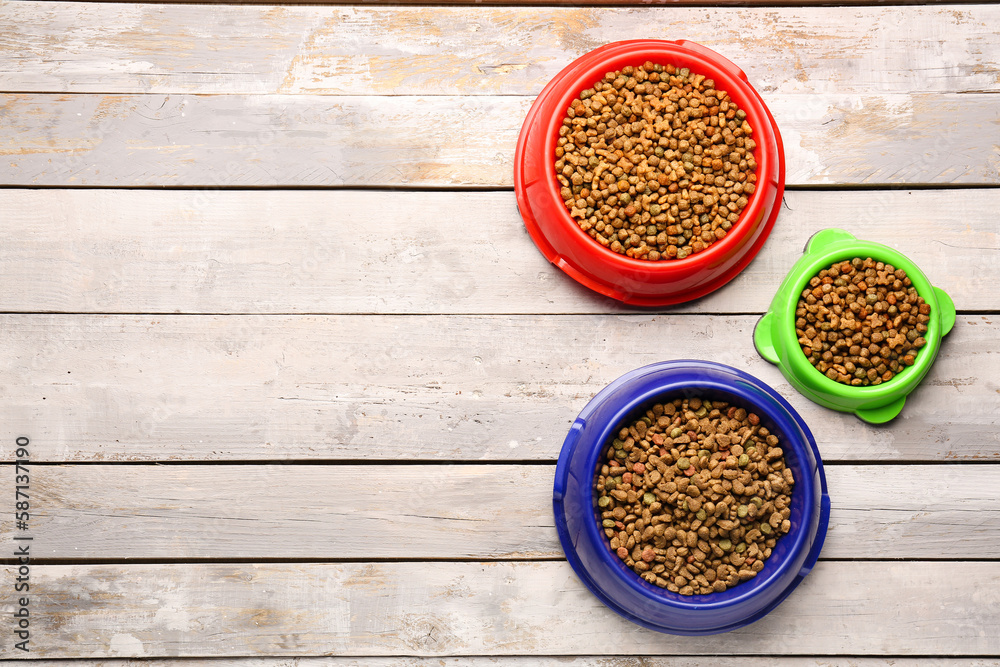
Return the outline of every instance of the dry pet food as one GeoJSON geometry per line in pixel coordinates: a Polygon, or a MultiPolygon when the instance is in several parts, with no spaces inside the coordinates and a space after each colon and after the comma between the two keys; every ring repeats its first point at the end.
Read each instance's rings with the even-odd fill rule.
{"type": "Polygon", "coordinates": [[[853,386],[877,385],[890,380],[906,367],[914,364],[917,352],[927,342],[923,336],[927,331],[931,307],[917,293],[905,271],[872,259],[857,257],[836,263],[811,279],[798,300],[795,328],[799,344],[810,363],[832,380],[853,386]]]}
{"type": "Polygon", "coordinates": [[[723,402],[690,398],[655,405],[608,444],[605,459],[597,470],[596,493],[601,526],[614,553],[646,581],[682,595],[719,593],[760,573],[780,536],[790,531],[790,505],[794,481],[792,470],[786,467],[779,439],[760,424],[759,416],[723,402]]]}
{"type": "Polygon", "coordinates": [[[598,242],[616,252],[638,259],[652,260],[680,259],[701,251],[726,235],[748,202],[756,183],[753,131],[743,111],[712,80],[683,68],[648,62],[639,67],[625,67],[608,75],[573,101],[559,131],[555,167],[565,205],[579,226],[598,242]]]}

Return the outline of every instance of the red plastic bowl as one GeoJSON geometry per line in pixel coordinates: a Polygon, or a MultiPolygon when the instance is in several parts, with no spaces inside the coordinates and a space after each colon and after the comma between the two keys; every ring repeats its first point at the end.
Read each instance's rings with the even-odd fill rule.
{"type": "Polygon", "coordinates": [[[527,230],[543,255],[574,279],[593,290],[629,304],[644,306],[662,306],[696,299],[726,284],[748,265],[764,243],[780,210],[785,172],[782,142],[776,123],[761,98],[740,69],[721,55],[690,41],[635,40],[613,43],[596,49],[574,61],[548,83],[529,110],[520,133],[515,154],[514,178],[517,204],[527,230]],[[702,251],[681,259],[653,261],[633,259],[604,247],[581,230],[564,206],[554,166],[558,131],[573,99],[611,72],[629,65],[638,66],[647,61],[687,69],[715,80],[716,89],[725,90],[745,113],[754,131],[757,186],[738,220],[726,236],[702,251]]]}

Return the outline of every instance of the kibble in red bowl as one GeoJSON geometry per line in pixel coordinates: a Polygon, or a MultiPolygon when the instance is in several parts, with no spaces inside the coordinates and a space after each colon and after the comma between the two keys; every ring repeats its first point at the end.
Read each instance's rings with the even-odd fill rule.
{"type": "Polygon", "coordinates": [[[717,89],[713,80],[684,68],[647,62],[637,67],[627,66],[604,77],[573,100],[558,132],[555,167],[564,204],[581,229],[603,246],[637,260],[668,261],[701,252],[729,233],[755,190],[757,164],[752,152],[756,146],[746,114],[725,90],[717,89]]]}

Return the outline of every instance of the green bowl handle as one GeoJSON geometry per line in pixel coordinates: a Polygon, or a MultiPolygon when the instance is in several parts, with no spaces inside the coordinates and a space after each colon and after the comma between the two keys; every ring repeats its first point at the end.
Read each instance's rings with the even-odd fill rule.
{"type": "Polygon", "coordinates": [[[940,288],[934,287],[935,295],[937,302],[941,326],[941,335],[942,337],[948,334],[954,326],[956,319],[956,309],[953,301],[949,295],[940,288]]]}
{"type": "Polygon", "coordinates": [[[835,243],[849,241],[857,241],[856,237],[845,230],[834,228],[820,230],[810,238],[805,247],[805,253],[809,253],[820,250],[825,246],[835,243]]]}
{"type": "Polygon", "coordinates": [[[773,364],[778,364],[780,359],[774,344],[771,323],[772,315],[769,311],[758,322],[755,327],[753,334],[753,338],[756,349],[764,359],[773,364]]]}
{"type": "Polygon", "coordinates": [[[892,420],[901,412],[905,403],[906,397],[904,396],[886,405],[876,408],[855,410],[855,415],[866,422],[874,424],[881,424],[892,420]]]}

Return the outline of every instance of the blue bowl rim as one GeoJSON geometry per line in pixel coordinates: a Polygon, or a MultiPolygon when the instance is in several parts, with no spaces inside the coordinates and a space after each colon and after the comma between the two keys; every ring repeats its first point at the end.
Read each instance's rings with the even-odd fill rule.
{"type": "MultiPolygon", "coordinates": [[[[662,632],[685,635],[703,635],[729,631],[752,623],[771,611],[787,597],[814,565],[824,542],[829,519],[830,505],[823,464],[814,437],[803,420],[787,401],[773,389],[755,377],[738,369],[720,363],[690,359],[679,359],[651,364],[626,373],[602,389],[581,411],[563,444],[557,464],[553,492],[553,505],[557,531],[567,560],[588,589],[616,613],[641,626],[662,632]],[[791,546],[780,543],[786,553],[796,555],[779,563],[764,580],[754,579],[755,585],[742,590],[738,587],[721,594],[682,596],[657,588],[643,581],[610,553],[599,552],[601,560],[610,567],[619,581],[644,598],[664,605],[681,613],[706,613],[735,606],[756,597],[769,586],[790,576],[789,569],[797,566],[801,570],[772,601],[759,611],[732,624],[697,628],[663,625],[641,617],[616,602],[593,580],[574,548],[565,517],[564,499],[571,460],[581,434],[592,414],[607,402],[614,401],[614,416],[601,425],[597,437],[589,436],[593,443],[585,461],[587,469],[594,469],[603,448],[595,444],[607,441],[613,429],[618,428],[628,416],[659,397],[675,396],[690,391],[728,395],[745,404],[757,406],[760,412],[787,434],[798,431],[802,446],[808,447],[815,462],[819,489],[819,512],[798,531],[791,546]],[[653,373],[668,373],[657,386],[622,398],[619,393],[653,373]],[[705,372],[725,378],[730,384],[716,377],[710,379],[691,377],[705,372]],[[803,544],[808,538],[813,524],[817,528],[811,544],[803,544]],[[800,565],[796,563],[803,548],[809,550],[800,565]],[[761,405],[761,395],[776,405],[761,405]]],[[[605,542],[594,521],[583,521],[588,537],[597,544],[605,542]]],[[[811,477],[805,481],[811,488],[815,483],[811,477]]]]}

